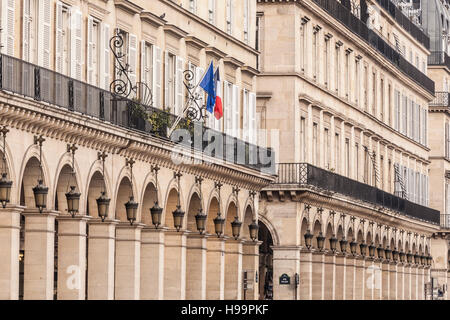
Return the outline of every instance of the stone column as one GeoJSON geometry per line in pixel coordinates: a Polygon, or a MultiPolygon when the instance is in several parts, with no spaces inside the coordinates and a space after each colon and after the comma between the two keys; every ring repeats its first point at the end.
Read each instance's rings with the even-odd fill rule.
{"type": "Polygon", "coordinates": [[[145,300],[160,300],[164,299],[164,256],[165,250],[164,246],[165,234],[165,228],[161,228],[157,229],[149,227],[144,227],[141,232],[141,268],[140,299],[145,300]]]}
{"type": "Polygon", "coordinates": [[[295,246],[273,246],[273,300],[294,300],[297,291],[297,300],[301,295],[302,285],[302,281],[305,280],[302,276],[302,272],[301,267],[299,272],[300,252],[299,247],[295,246]],[[290,284],[280,284],[280,278],[284,273],[290,277],[290,284]],[[295,282],[295,273],[299,273],[300,285],[296,289],[295,282]]]}
{"type": "Polygon", "coordinates": [[[382,300],[383,298],[383,293],[382,295],[383,289],[382,270],[383,266],[382,259],[378,258],[377,257],[374,261],[374,268],[373,272],[374,282],[373,281],[374,287],[374,300],[382,300]]]}
{"type": "Polygon", "coordinates": [[[407,263],[404,268],[404,299],[407,300],[411,300],[411,265],[407,263]]]}
{"type": "MultiPolygon", "coordinates": [[[[299,275],[300,283],[298,290],[298,295],[300,300],[312,300],[312,252],[306,248],[299,251],[300,259],[299,263],[300,269],[299,275]]],[[[276,268],[281,270],[275,274],[275,257],[274,260],[274,296],[279,294],[281,298],[276,299],[291,299],[292,295],[289,291],[285,286],[281,286],[277,283],[279,278],[283,273],[290,274],[295,274],[296,267],[297,263],[296,259],[296,255],[293,251],[290,255],[285,254],[284,256],[290,256],[289,262],[290,264],[290,268],[284,268],[283,265],[282,255],[280,253],[279,263],[280,265],[276,268]]],[[[274,254],[275,256],[275,249],[274,254]]]]}
{"type": "Polygon", "coordinates": [[[24,208],[17,206],[9,206],[5,208],[0,207],[0,271],[0,300],[17,300],[19,297],[19,262],[20,240],[20,215],[24,208]]]}
{"type": "Polygon", "coordinates": [[[140,266],[141,260],[140,256],[141,248],[141,231],[144,225],[138,223],[131,225],[128,223],[125,222],[117,224],[116,231],[115,278],[115,300],[138,300],[140,297],[140,266]]]}
{"type": "Polygon", "coordinates": [[[224,300],[224,293],[226,277],[225,270],[225,244],[226,238],[220,238],[212,236],[207,239],[206,246],[207,249],[206,254],[206,299],[211,300],[224,300]]]}
{"type": "Polygon", "coordinates": [[[25,219],[25,242],[24,281],[24,300],[53,300],[54,296],[54,260],[55,256],[54,252],[55,240],[55,218],[58,212],[48,211],[41,213],[36,209],[27,209],[24,213],[25,219]]]}
{"type": "Polygon", "coordinates": [[[336,255],[335,260],[335,281],[334,299],[337,300],[342,300],[344,299],[345,289],[345,270],[346,258],[345,254],[340,253],[336,255]]]}
{"type": "Polygon", "coordinates": [[[389,265],[389,261],[387,260],[383,260],[382,263],[382,300],[389,300],[390,298],[390,280],[389,265]]]}
{"type": "MultiPolygon", "coordinates": [[[[424,266],[420,265],[418,268],[418,282],[417,299],[420,300],[424,300],[424,284],[425,270],[424,266]]],[[[441,283],[440,285],[442,285],[441,283]]]]}
{"type": "MultiPolygon", "coordinates": [[[[247,290],[245,294],[245,300],[259,300],[259,283],[256,282],[256,275],[259,270],[259,246],[263,243],[259,241],[253,242],[255,241],[248,240],[243,243],[243,273],[247,272],[247,290]]],[[[244,291],[243,294],[244,297],[244,291]]]]}
{"type": "Polygon", "coordinates": [[[354,300],[364,300],[364,292],[365,286],[364,282],[365,276],[365,261],[363,256],[358,256],[355,260],[355,293],[354,300]]]}
{"type": "Polygon", "coordinates": [[[317,251],[313,251],[312,256],[312,300],[324,300],[324,277],[325,257],[324,252],[317,251]]]}
{"type": "Polygon", "coordinates": [[[389,287],[389,299],[392,300],[396,300],[397,298],[397,276],[396,263],[392,261],[389,264],[389,278],[390,276],[389,282],[390,286],[389,287]]]}
{"type": "Polygon", "coordinates": [[[87,241],[87,221],[91,218],[87,216],[76,216],[73,218],[68,214],[57,216],[58,226],[58,259],[57,300],[85,300],[86,290],[86,271],[87,263],[86,259],[87,241]]]}
{"type": "Polygon", "coordinates": [[[196,233],[191,233],[187,235],[186,260],[186,299],[191,300],[206,300],[207,268],[207,236],[196,233]]]}
{"type": "Polygon", "coordinates": [[[164,272],[164,299],[169,300],[184,300],[186,296],[186,241],[187,243],[186,232],[171,230],[165,232],[164,272]]]}
{"type": "Polygon", "coordinates": [[[377,284],[377,268],[378,268],[375,264],[374,260],[376,260],[372,257],[367,257],[366,260],[364,270],[364,275],[363,284],[365,289],[364,290],[364,299],[367,300],[374,300],[375,298],[375,292],[377,284]]]}
{"type": "Polygon", "coordinates": [[[88,226],[89,230],[88,235],[88,300],[114,300],[114,285],[115,263],[115,242],[116,234],[115,230],[119,220],[106,220],[103,222],[99,219],[93,219],[88,222],[88,226]]]}
{"type": "Polygon", "coordinates": [[[336,278],[336,254],[330,251],[325,254],[324,259],[324,300],[335,300],[336,278]]]}
{"type": "Polygon", "coordinates": [[[239,239],[237,240],[231,239],[227,239],[225,243],[225,285],[224,300],[241,300],[242,296],[243,288],[242,289],[243,281],[243,246],[244,240],[239,239]]]}
{"type": "Polygon", "coordinates": [[[397,266],[397,300],[404,300],[404,270],[405,268],[403,263],[399,263],[397,266]]]}
{"type": "Polygon", "coordinates": [[[417,300],[417,265],[413,264],[411,268],[411,300],[417,300]]]}
{"type": "Polygon", "coordinates": [[[345,271],[346,282],[345,285],[345,300],[354,300],[355,298],[355,271],[356,261],[354,256],[350,255],[347,256],[345,271]]]}

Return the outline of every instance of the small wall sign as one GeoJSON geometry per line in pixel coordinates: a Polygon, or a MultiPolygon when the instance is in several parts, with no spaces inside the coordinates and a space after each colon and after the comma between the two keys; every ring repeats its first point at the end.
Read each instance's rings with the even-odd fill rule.
{"type": "Polygon", "coordinates": [[[282,274],[279,279],[279,284],[282,285],[290,285],[290,277],[286,274],[282,274]]]}

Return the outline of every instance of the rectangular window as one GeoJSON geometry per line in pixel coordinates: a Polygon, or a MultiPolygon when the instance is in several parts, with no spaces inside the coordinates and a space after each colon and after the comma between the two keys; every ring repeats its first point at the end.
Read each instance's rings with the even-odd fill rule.
{"type": "Polygon", "coordinates": [[[392,163],[390,159],[388,162],[388,184],[387,191],[390,193],[392,193],[392,163]]]}
{"type": "Polygon", "coordinates": [[[318,127],[317,123],[313,123],[313,142],[312,144],[313,148],[312,152],[313,158],[313,164],[317,166],[318,165],[319,157],[318,134],[318,127]]]}
{"type": "Polygon", "coordinates": [[[364,103],[364,110],[367,111],[368,111],[368,76],[369,78],[368,71],[368,67],[366,64],[364,67],[364,81],[363,85],[364,103]]]}
{"type": "Polygon", "coordinates": [[[249,0],[244,0],[244,31],[243,29],[244,35],[244,42],[247,43],[249,42],[249,4],[249,0]]]}
{"type": "Polygon", "coordinates": [[[345,78],[346,94],[346,98],[349,99],[350,97],[350,84],[351,86],[350,79],[350,69],[349,71],[350,65],[349,67],[350,61],[350,54],[347,50],[345,60],[345,78]]]}
{"type": "Polygon", "coordinates": [[[392,111],[392,97],[391,99],[392,91],[391,84],[389,84],[388,87],[388,123],[391,127],[393,125],[392,122],[392,115],[391,117],[392,111]]]}
{"type": "Polygon", "coordinates": [[[355,100],[356,104],[359,104],[360,96],[360,59],[356,59],[355,62],[355,85],[356,83],[355,90],[355,100]]]}
{"type": "Polygon", "coordinates": [[[355,143],[355,154],[356,170],[356,179],[358,182],[360,178],[359,175],[359,169],[360,165],[359,160],[359,144],[357,143],[355,143]]]}
{"type": "MultiPolygon", "coordinates": [[[[55,70],[60,73],[69,76],[71,71],[71,62],[70,55],[71,41],[71,37],[70,30],[71,32],[70,17],[70,8],[58,1],[56,8],[56,25],[55,48],[55,70]]],[[[98,37],[97,32],[100,31],[95,31],[96,36],[98,37]]]]}
{"type": "Polygon", "coordinates": [[[226,0],[226,27],[227,33],[231,35],[232,33],[232,0],[226,0]]]}
{"type": "Polygon", "coordinates": [[[338,133],[336,133],[335,136],[335,170],[337,173],[340,172],[340,138],[338,133]]]}
{"type": "MultiPolygon", "coordinates": [[[[153,52],[154,50],[153,45],[145,41],[141,41],[141,82],[145,84],[148,88],[153,89],[153,77],[154,79],[153,70],[153,60],[154,62],[153,52]]],[[[142,95],[145,95],[145,92],[141,92],[142,95]]],[[[146,98],[142,96],[140,97],[146,99],[146,98]]],[[[145,90],[140,90],[143,91],[145,90]]]]}
{"type": "Polygon", "coordinates": [[[189,0],[189,11],[195,14],[196,12],[196,0],[189,0]]]}
{"type": "Polygon", "coordinates": [[[364,169],[363,182],[367,184],[369,184],[369,173],[370,161],[368,151],[364,146],[364,169]]]}
{"type": "Polygon", "coordinates": [[[100,22],[96,19],[89,16],[88,19],[88,36],[87,59],[87,79],[89,83],[95,86],[100,86],[100,65],[99,61],[100,57],[100,45],[99,47],[100,39],[100,22]]]}
{"type": "Polygon", "coordinates": [[[449,152],[450,154],[450,134],[449,127],[450,127],[448,122],[446,122],[445,127],[445,157],[448,159],[450,159],[449,152]]]}
{"type": "Polygon", "coordinates": [[[341,73],[340,60],[340,48],[342,48],[338,45],[336,45],[335,56],[335,85],[336,91],[339,95],[339,91],[340,83],[339,78],[341,73]]]}
{"type": "Polygon", "coordinates": [[[350,172],[350,143],[348,138],[346,138],[345,141],[345,170],[344,175],[348,177],[350,172]]]}
{"type": "Polygon", "coordinates": [[[301,46],[300,50],[301,54],[300,53],[301,65],[301,71],[304,72],[305,72],[307,59],[307,38],[306,34],[307,26],[307,21],[302,21],[302,23],[300,35],[301,39],[300,40],[300,46],[301,46]]]}
{"type": "Polygon", "coordinates": [[[384,191],[384,157],[382,156],[380,156],[380,168],[379,173],[380,185],[380,189],[383,189],[384,191]]]}
{"type": "Polygon", "coordinates": [[[318,41],[317,43],[318,32],[315,26],[314,28],[313,38],[313,42],[312,53],[314,58],[313,59],[313,78],[316,82],[317,81],[318,69],[318,63],[317,59],[318,55],[318,41]]]}
{"type": "Polygon", "coordinates": [[[208,0],[208,21],[209,23],[214,25],[216,20],[215,17],[216,0],[208,0]]]}
{"type": "Polygon", "coordinates": [[[324,58],[323,56],[324,62],[323,66],[324,68],[324,83],[327,89],[328,87],[329,89],[329,46],[330,44],[329,37],[325,37],[324,48],[324,58]]]}
{"type": "Polygon", "coordinates": [[[301,162],[305,162],[306,156],[306,119],[303,117],[301,117],[300,120],[300,160],[301,162]]]}
{"type": "Polygon", "coordinates": [[[385,105],[385,98],[384,94],[385,90],[384,85],[384,79],[380,79],[380,100],[381,98],[380,113],[381,121],[385,122],[385,109],[384,111],[385,105]]]}
{"type": "Polygon", "coordinates": [[[326,169],[330,169],[331,162],[330,164],[331,156],[330,137],[330,133],[328,129],[326,127],[324,130],[324,135],[325,143],[324,147],[325,149],[324,153],[325,161],[325,167],[326,169]]]}
{"type": "Polygon", "coordinates": [[[377,114],[377,94],[376,85],[377,87],[376,71],[373,71],[372,76],[372,113],[375,117],[377,114]]]}
{"type": "Polygon", "coordinates": [[[165,71],[165,89],[164,87],[165,95],[165,109],[171,113],[175,113],[175,82],[176,74],[175,76],[176,65],[175,67],[176,60],[176,56],[171,53],[166,52],[165,57],[165,66],[164,64],[165,71]]]}

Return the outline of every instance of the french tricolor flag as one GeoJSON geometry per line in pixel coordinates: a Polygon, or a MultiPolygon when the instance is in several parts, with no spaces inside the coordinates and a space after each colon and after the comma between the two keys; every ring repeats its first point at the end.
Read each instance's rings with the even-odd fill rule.
{"type": "Polygon", "coordinates": [[[219,72],[219,68],[217,68],[215,72],[214,77],[216,93],[215,105],[214,110],[214,114],[217,120],[220,120],[223,116],[223,110],[222,101],[221,94],[222,96],[221,89],[221,84],[219,72]]]}

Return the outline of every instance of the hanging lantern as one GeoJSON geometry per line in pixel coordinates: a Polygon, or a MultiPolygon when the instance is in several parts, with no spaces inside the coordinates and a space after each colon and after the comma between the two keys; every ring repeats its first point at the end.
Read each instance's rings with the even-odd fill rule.
{"type": "Polygon", "coordinates": [[[176,210],[172,212],[173,216],[175,230],[176,229],[178,233],[182,227],[183,223],[183,219],[185,214],[185,212],[181,210],[181,206],[179,205],[177,205],[176,210]]]}
{"type": "Polygon", "coordinates": [[[255,220],[253,220],[251,224],[247,227],[249,227],[249,232],[251,240],[256,241],[258,238],[258,233],[259,227],[255,220]]]}
{"type": "Polygon", "coordinates": [[[69,214],[73,217],[79,212],[79,202],[81,194],[82,193],[79,193],[75,192],[75,186],[71,186],[69,192],[65,194],[67,202],[67,206],[69,214]]]}
{"type": "Polygon", "coordinates": [[[0,202],[2,205],[4,209],[9,201],[10,203],[10,196],[12,185],[12,181],[9,181],[7,178],[7,173],[2,173],[2,177],[0,180],[0,202]]]}
{"type": "Polygon", "coordinates": [[[360,249],[361,253],[362,256],[366,256],[367,252],[367,243],[366,245],[363,241],[360,245],[360,249]]]}
{"type": "Polygon", "coordinates": [[[347,249],[347,246],[348,242],[344,237],[343,239],[339,241],[340,245],[340,248],[342,253],[346,253],[347,249]]]}
{"type": "Polygon", "coordinates": [[[103,223],[108,215],[109,206],[110,202],[111,199],[107,198],[106,196],[106,192],[102,192],[100,197],[96,199],[98,210],[98,215],[101,219],[103,223]]]}
{"type": "Polygon", "coordinates": [[[234,239],[236,240],[238,239],[240,235],[240,231],[242,223],[238,219],[238,217],[235,217],[235,219],[232,223],[231,221],[232,230],[232,234],[234,239]]]}
{"type": "Polygon", "coordinates": [[[410,250],[407,254],[407,262],[411,264],[413,261],[413,255],[410,250]]]}
{"type": "Polygon", "coordinates": [[[399,253],[400,262],[404,263],[405,261],[405,254],[403,250],[402,249],[399,253]]]}
{"type": "Polygon", "coordinates": [[[377,255],[379,259],[383,259],[384,257],[384,250],[382,246],[380,244],[377,249],[377,255]]]}
{"type": "Polygon", "coordinates": [[[138,204],[134,201],[134,197],[132,196],[131,196],[129,201],[125,204],[126,210],[127,218],[131,225],[136,221],[138,204]]]}
{"type": "Polygon", "coordinates": [[[201,235],[202,234],[203,234],[205,230],[205,226],[207,217],[207,215],[203,213],[202,209],[200,209],[198,213],[195,217],[197,229],[201,235]]]}
{"type": "Polygon", "coordinates": [[[420,263],[423,265],[425,265],[425,256],[424,255],[420,255],[420,263]]]}
{"type": "Polygon", "coordinates": [[[36,207],[38,208],[40,213],[42,213],[43,209],[46,208],[47,197],[48,193],[48,187],[47,187],[43,184],[43,180],[39,180],[37,186],[36,186],[32,189],[34,194],[35,202],[36,207]]]}
{"type": "Polygon", "coordinates": [[[163,210],[159,205],[157,200],[154,205],[150,210],[152,220],[152,224],[155,226],[156,230],[161,224],[162,212],[163,210]]]}
{"type": "Polygon", "coordinates": [[[416,253],[414,255],[414,262],[415,264],[419,264],[420,260],[420,256],[416,253]]]}
{"type": "Polygon", "coordinates": [[[373,258],[375,255],[376,247],[372,244],[370,245],[369,246],[369,256],[373,258]]]}
{"type": "Polygon", "coordinates": [[[388,247],[384,250],[385,252],[385,257],[387,260],[391,260],[391,258],[392,250],[388,247]]]}
{"type": "Polygon", "coordinates": [[[224,231],[225,219],[221,217],[220,212],[218,215],[213,221],[215,228],[215,232],[219,239],[224,233],[224,231]]]}
{"type": "Polygon", "coordinates": [[[432,258],[430,254],[429,253],[427,257],[426,258],[428,267],[429,266],[431,266],[432,262],[432,258]]]}
{"type": "Polygon", "coordinates": [[[395,262],[397,262],[399,257],[399,253],[394,247],[394,250],[392,252],[392,257],[395,262]]]}
{"type": "Polygon", "coordinates": [[[333,253],[335,253],[337,249],[337,245],[338,239],[333,235],[329,240],[330,244],[330,248],[333,253]]]}
{"type": "Polygon", "coordinates": [[[324,247],[324,242],[325,238],[322,234],[322,233],[321,231],[317,237],[316,236],[317,242],[317,246],[320,252],[321,251],[322,251],[324,247]]]}
{"type": "Polygon", "coordinates": [[[309,251],[310,247],[311,249],[312,243],[313,234],[310,233],[310,230],[307,230],[304,236],[305,241],[305,245],[309,251]]]}
{"type": "Polygon", "coordinates": [[[357,242],[354,239],[350,244],[351,253],[354,255],[356,255],[357,242]]]}

